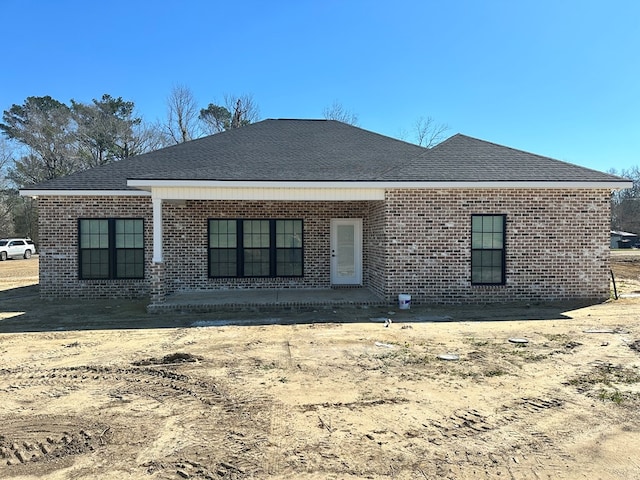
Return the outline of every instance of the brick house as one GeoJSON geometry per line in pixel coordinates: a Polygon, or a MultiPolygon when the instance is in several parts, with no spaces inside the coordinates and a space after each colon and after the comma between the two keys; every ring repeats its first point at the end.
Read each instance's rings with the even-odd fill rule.
{"type": "Polygon", "coordinates": [[[266,120],[242,128],[184,143],[23,189],[21,194],[37,197],[40,217],[40,289],[42,297],[151,297],[151,304],[161,305],[169,293],[229,289],[326,289],[343,286],[363,286],[391,303],[401,292],[411,293],[414,303],[460,303],[609,298],[610,191],[631,186],[622,178],[457,134],[430,150],[335,121],[323,120],[266,120]]]}

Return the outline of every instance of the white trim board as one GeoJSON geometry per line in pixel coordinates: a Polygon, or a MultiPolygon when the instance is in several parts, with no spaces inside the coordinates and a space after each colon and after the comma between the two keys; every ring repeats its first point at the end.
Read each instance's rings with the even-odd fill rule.
{"type": "Polygon", "coordinates": [[[22,189],[18,192],[22,196],[32,197],[45,196],[143,196],[150,197],[151,195],[150,191],[140,190],[37,190],[22,189]]]}

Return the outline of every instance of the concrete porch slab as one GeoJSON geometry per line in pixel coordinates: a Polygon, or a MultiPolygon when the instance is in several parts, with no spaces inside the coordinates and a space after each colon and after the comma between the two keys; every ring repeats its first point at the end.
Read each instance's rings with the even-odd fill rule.
{"type": "Polygon", "coordinates": [[[387,301],[379,297],[370,290],[363,287],[353,288],[319,289],[288,289],[220,290],[179,292],[167,296],[164,303],[157,303],[151,304],[146,308],[150,313],[175,311],[186,312],[209,312],[221,310],[254,310],[280,308],[294,310],[300,310],[316,308],[330,308],[334,306],[381,306],[390,305],[387,301]]]}

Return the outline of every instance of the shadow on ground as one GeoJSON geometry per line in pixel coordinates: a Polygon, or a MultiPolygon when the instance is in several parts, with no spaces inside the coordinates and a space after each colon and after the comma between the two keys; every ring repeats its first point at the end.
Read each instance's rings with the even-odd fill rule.
{"type": "Polygon", "coordinates": [[[418,322],[536,320],[559,320],[572,318],[566,313],[576,309],[592,305],[598,302],[570,302],[535,304],[506,304],[447,306],[412,306],[410,310],[400,310],[395,307],[383,307],[331,306],[302,309],[286,308],[255,308],[239,311],[218,311],[210,313],[147,313],[146,308],[149,299],[135,300],[98,300],[68,299],[40,300],[38,285],[0,291],[0,333],[16,333],[79,330],[108,330],[200,327],[205,326],[334,323],[384,322],[389,317],[396,323],[418,322]]]}

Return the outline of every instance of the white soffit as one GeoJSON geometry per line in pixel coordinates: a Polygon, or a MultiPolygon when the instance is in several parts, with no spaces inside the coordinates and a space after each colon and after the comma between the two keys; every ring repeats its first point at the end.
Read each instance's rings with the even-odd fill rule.
{"type": "Polygon", "coordinates": [[[385,200],[385,190],[381,188],[300,188],[291,187],[287,188],[244,187],[152,187],[152,197],[167,200],[288,200],[317,201],[381,200],[385,200]]]}

